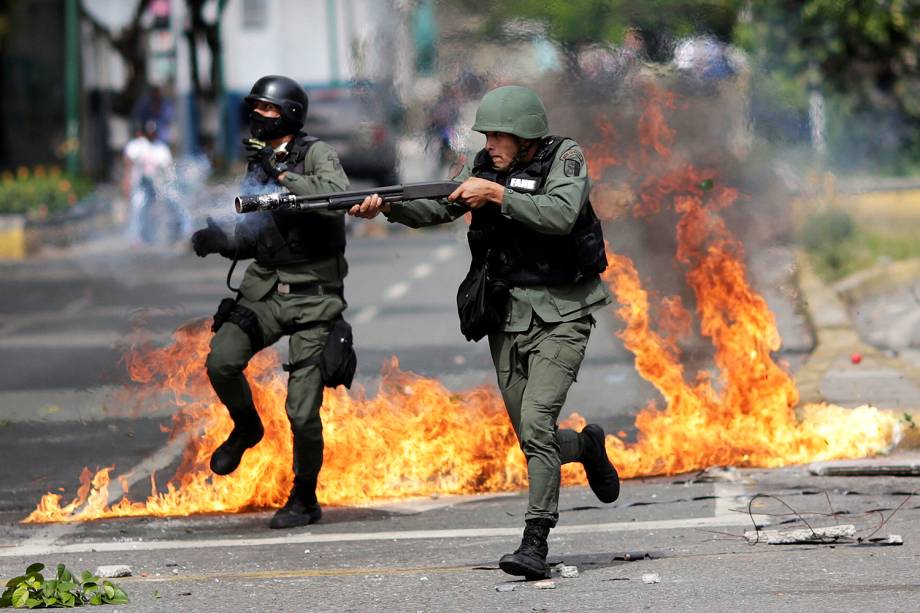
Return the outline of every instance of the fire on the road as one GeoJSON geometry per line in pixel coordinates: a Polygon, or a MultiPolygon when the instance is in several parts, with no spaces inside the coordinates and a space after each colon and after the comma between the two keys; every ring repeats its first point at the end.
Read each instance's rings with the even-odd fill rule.
{"type": "MultiPolygon", "coordinates": [[[[695,168],[671,152],[674,132],[665,121],[675,99],[669,93],[651,89],[637,125],[639,148],[621,161],[610,124],[601,123],[603,141],[586,148],[593,179],[600,181],[594,195],[598,212],[612,216],[623,212],[623,187],[613,191],[603,183],[604,171],[622,163],[637,177],[625,190],[631,213],[642,219],[670,209],[678,215],[676,259],[695,298],[700,333],[712,341],[719,378],[714,382],[708,372],[684,373],[678,340],[691,328],[692,316],[677,297],[654,298],[646,291],[630,258],[608,251],[609,266],[604,276],[619,302],[618,314],[625,324],[621,337],[635,356],[636,370],[656,387],[667,403],[662,410],[649,405],[636,417],[637,441],[634,445],[608,434],[607,449],[623,477],[679,473],[719,465],[772,467],[818,460],[863,457],[885,450],[895,438],[896,418],[868,406],[853,410],[827,405],[806,405],[801,422],[794,413],[798,397],[793,378],[772,359],[781,341],[766,301],[748,285],[741,244],[729,231],[719,213],[737,200],[737,190],[719,184],[713,172],[695,168]]],[[[496,390],[487,386],[454,394],[436,381],[400,371],[395,360],[383,370],[380,391],[371,398],[341,389],[326,392],[323,410],[326,453],[317,497],[325,504],[352,504],[403,497],[515,490],[526,484],[526,467],[496,390]]],[[[181,465],[162,493],[153,485],[148,499],[107,505],[110,468],[83,473],[76,498],[64,505],[59,494],[47,494],[24,522],[80,521],[114,516],[172,516],[214,512],[233,512],[282,505],[291,486],[291,439],[284,408],[286,385],[275,353],[267,350],[253,359],[247,371],[267,436],[246,454],[239,469],[225,478],[212,475],[207,467],[210,455],[229,433],[232,424],[208,384],[203,366],[210,338],[205,323],[177,331],[170,347],[133,350],[126,360],[132,377],[146,394],[170,393],[177,406],[171,434],[190,433],[181,465]]],[[[564,466],[564,484],[585,483],[580,466],[564,466]]],[[[574,414],[565,424],[579,429],[585,421],[574,414]]]]}

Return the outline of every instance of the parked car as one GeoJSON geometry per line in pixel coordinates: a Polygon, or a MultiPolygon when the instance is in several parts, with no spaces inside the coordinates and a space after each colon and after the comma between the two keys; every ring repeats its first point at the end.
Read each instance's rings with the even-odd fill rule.
{"type": "Polygon", "coordinates": [[[372,90],[362,89],[336,88],[309,91],[310,105],[304,130],[326,142],[337,151],[343,166],[349,177],[371,179],[382,185],[399,183],[398,162],[395,131],[389,120],[384,104],[373,95],[372,90]]]}

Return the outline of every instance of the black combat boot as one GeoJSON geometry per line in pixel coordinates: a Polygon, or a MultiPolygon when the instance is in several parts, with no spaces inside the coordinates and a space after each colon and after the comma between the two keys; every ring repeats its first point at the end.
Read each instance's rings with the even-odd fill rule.
{"type": "Polygon", "coordinates": [[[620,488],[618,475],[614,467],[608,458],[605,446],[605,435],[603,429],[595,424],[588,424],[579,435],[582,445],[582,453],[579,459],[583,465],[591,488],[600,501],[606,503],[614,502],[618,497],[620,488]]]}
{"type": "Polygon", "coordinates": [[[262,439],[264,431],[261,421],[254,407],[250,407],[243,415],[230,415],[234,422],[234,427],[226,441],[218,447],[212,455],[210,462],[210,467],[213,472],[219,475],[226,475],[231,473],[238,467],[244,453],[248,449],[254,446],[262,439]]]}
{"type": "Polygon", "coordinates": [[[270,529],[283,529],[304,526],[318,522],[322,516],[322,511],[315,494],[316,478],[299,478],[295,477],[293,486],[288,500],[284,506],[276,512],[270,522],[270,529]]]}
{"type": "Polygon", "coordinates": [[[523,576],[529,580],[541,579],[546,578],[547,574],[546,558],[548,553],[547,537],[552,526],[551,520],[541,518],[527,520],[523,535],[521,544],[517,550],[513,553],[502,556],[499,562],[500,569],[510,575],[523,576]]]}

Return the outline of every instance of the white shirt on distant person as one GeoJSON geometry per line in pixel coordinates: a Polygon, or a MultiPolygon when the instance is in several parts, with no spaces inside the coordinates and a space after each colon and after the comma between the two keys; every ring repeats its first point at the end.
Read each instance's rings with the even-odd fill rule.
{"type": "Polygon", "coordinates": [[[164,143],[157,141],[152,141],[143,136],[138,136],[127,143],[124,152],[125,157],[131,162],[131,184],[133,188],[139,184],[142,178],[147,177],[156,184],[160,184],[164,181],[168,180],[172,170],[173,160],[169,147],[164,143]]]}

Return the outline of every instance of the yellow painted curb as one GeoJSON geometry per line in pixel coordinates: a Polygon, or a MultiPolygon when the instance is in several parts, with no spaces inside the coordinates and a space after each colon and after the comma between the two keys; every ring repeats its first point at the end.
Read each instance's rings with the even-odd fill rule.
{"type": "Polygon", "coordinates": [[[25,217],[20,215],[0,215],[0,259],[25,259],[27,252],[27,246],[25,226],[25,217]]]}

